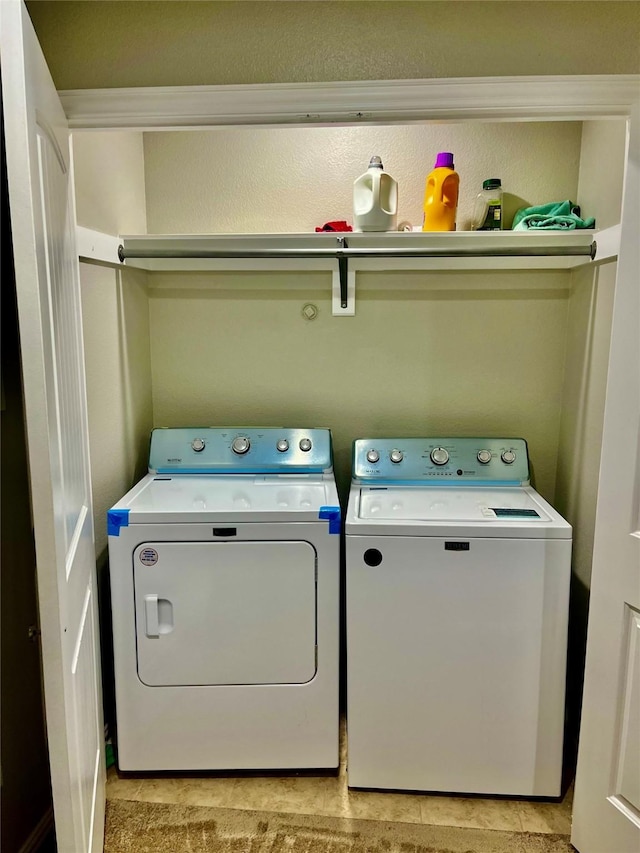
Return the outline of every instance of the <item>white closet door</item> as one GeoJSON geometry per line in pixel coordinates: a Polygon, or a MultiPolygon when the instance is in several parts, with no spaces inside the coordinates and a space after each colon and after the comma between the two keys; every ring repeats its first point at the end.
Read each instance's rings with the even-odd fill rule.
{"type": "Polygon", "coordinates": [[[621,245],[618,263],[595,535],[584,693],[571,843],[582,853],[637,853],[640,849],[640,284],[640,104],[636,104],[629,123],[629,149],[624,191],[621,245]]]}
{"type": "Polygon", "coordinates": [[[60,853],[81,853],[103,849],[105,790],[105,775],[94,552],[78,264],[75,242],[75,220],[67,122],[26,10],[20,0],[1,0],[0,5],[0,38],[6,147],[26,415],[41,627],[46,716],[57,840],[60,853]]]}

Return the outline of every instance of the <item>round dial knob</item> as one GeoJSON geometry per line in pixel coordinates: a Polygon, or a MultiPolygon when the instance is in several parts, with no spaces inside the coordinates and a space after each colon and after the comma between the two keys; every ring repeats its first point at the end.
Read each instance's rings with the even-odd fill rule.
{"type": "Polygon", "coordinates": [[[392,463],[399,463],[404,459],[403,454],[401,450],[393,449],[390,454],[390,459],[392,463]]]}
{"type": "Polygon", "coordinates": [[[477,460],[483,465],[488,464],[491,460],[492,456],[490,450],[483,449],[478,452],[477,456],[477,460]]]}
{"type": "Polygon", "coordinates": [[[303,452],[307,452],[311,450],[312,446],[312,441],[308,438],[302,438],[299,443],[299,447],[303,452]]]}
{"type": "Polygon", "coordinates": [[[205,441],[201,438],[195,438],[191,443],[192,449],[196,452],[202,452],[205,447],[205,441]]]}
{"type": "Polygon", "coordinates": [[[501,457],[502,461],[506,464],[511,464],[516,460],[516,455],[514,451],[510,450],[506,450],[502,452],[501,457]]]}
{"type": "Polygon", "coordinates": [[[433,463],[437,465],[443,465],[447,463],[449,459],[449,454],[447,450],[443,447],[434,448],[431,452],[430,457],[433,463]]]}
{"type": "Polygon", "coordinates": [[[377,463],[380,459],[380,455],[378,451],[374,449],[370,449],[366,455],[367,461],[373,464],[377,463]]]}
{"type": "Polygon", "coordinates": [[[232,449],[234,453],[241,455],[247,453],[250,448],[250,440],[245,437],[239,436],[234,439],[232,443],[232,449]]]}
{"type": "Polygon", "coordinates": [[[287,439],[280,439],[279,441],[278,439],[276,446],[278,451],[281,452],[286,452],[289,448],[289,443],[287,439]]]}

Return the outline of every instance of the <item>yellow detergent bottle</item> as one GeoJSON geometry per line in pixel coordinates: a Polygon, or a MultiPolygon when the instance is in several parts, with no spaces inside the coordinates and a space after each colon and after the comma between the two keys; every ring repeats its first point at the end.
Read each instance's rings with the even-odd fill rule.
{"type": "Polygon", "coordinates": [[[426,181],[424,204],[423,232],[438,231],[455,231],[459,184],[459,175],[454,169],[454,163],[453,154],[449,152],[439,152],[434,168],[428,175],[426,181]]]}

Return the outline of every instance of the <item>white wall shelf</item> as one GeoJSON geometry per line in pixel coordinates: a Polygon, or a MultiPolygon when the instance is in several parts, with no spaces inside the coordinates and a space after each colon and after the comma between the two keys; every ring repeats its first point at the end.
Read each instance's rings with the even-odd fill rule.
{"type": "Polygon", "coordinates": [[[603,233],[603,252],[598,251],[598,234],[592,230],[503,232],[431,232],[341,233],[333,232],[309,234],[132,235],[115,238],[80,228],[79,237],[80,255],[90,260],[114,263],[114,246],[117,239],[119,264],[149,271],[328,271],[332,272],[333,312],[335,316],[353,316],[355,312],[355,281],[357,273],[366,271],[389,272],[395,271],[569,269],[615,256],[617,229],[609,229],[603,233]]]}

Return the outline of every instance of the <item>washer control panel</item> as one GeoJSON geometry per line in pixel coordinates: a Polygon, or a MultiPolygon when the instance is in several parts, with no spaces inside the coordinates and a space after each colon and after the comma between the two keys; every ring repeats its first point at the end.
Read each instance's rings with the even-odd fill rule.
{"type": "Polygon", "coordinates": [[[392,438],[358,439],[353,444],[352,471],[353,479],[360,482],[379,483],[386,481],[410,483],[428,483],[432,485],[455,485],[475,483],[509,485],[525,485],[530,483],[528,452],[526,441],[520,438],[437,438],[392,438]]]}
{"type": "Polygon", "coordinates": [[[332,447],[330,430],[317,428],[307,429],[242,427],[210,428],[162,428],[152,430],[148,470],[152,473],[224,473],[235,474],[290,473],[294,474],[313,473],[329,473],[332,469],[332,447]]]}

